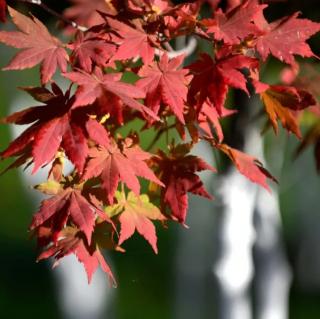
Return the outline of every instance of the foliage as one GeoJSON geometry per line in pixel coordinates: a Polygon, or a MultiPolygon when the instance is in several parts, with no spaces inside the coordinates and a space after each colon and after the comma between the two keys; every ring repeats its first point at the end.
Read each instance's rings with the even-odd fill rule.
{"type": "MultiPolygon", "coordinates": [[[[299,85],[297,76],[299,67],[294,56],[315,57],[306,41],[320,30],[320,24],[299,18],[298,13],[270,23],[263,17],[267,4],[260,4],[258,0],[230,1],[226,10],[219,7],[219,1],[198,1],[177,5],[165,0],[89,1],[75,1],[60,19],[66,23],[66,31],[70,36],[70,41],[65,43],[50,34],[45,25],[33,16],[26,16],[8,6],[9,14],[18,31],[0,31],[0,42],[20,50],[4,70],[20,70],[40,65],[41,86],[21,88],[41,104],[3,118],[1,123],[29,124],[28,128],[5,149],[1,153],[1,159],[17,157],[9,168],[33,164],[33,174],[46,165],[50,167],[48,181],[34,187],[49,197],[43,201],[38,212],[34,215],[30,228],[42,250],[38,260],[53,256],[57,260],[73,252],[83,264],[90,280],[99,264],[112,281],[116,282],[101,253],[102,248],[125,252],[121,245],[136,231],[146,239],[157,254],[157,239],[154,220],[166,226],[170,220],[185,224],[188,207],[188,192],[207,198],[213,198],[205,189],[197,173],[204,170],[217,170],[190,152],[199,141],[205,141],[216,151],[227,155],[242,175],[269,190],[267,180],[276,180],[256,158],[235,149],[225,143],[221,120],[237,112],[226,108],[226,98],[230,88],[260,94],[269,125],[278,133],[278,120],[287,131],[301,138],[299,120],[303,111],[308,108],[318,115],[314,93],[305,85],[299,85]],[[171,45],[178,36],[205,40],[210,46],[210,52],[199,54],[191,64],[186,65],[186,54],[177,55],[171,45]],[[269,85],[260,81],[259,73],[269,55],[288,65],[288,74],[293,74],[291,81],[284,75],[284,83],[269,85]],[[149,149],[143,149],[139,140],[141,132],[136,129],[122,137],[120,129],[138,118],[143,122],[143,130],[156,131],[156,138],[149,149]],[[71,83],[65,93],[52,78],[58,71],[71,83]],[[64,165],[66,157],[73,164],[74,170],[67,175],[64,165]],[[160,147],[156,142],[162,134],[168,138],[165,147],[160,147]],[[168,140],[171,129],[178,131],[179,139],[168,140]],[[202,8],[210,10],[211,18],[201,18],[202,8]],[[130,84],[125,81],[128,74],[134,79],[130,84]],[[146,181],[142,186],[140,178],[146,181]]],[[[317,122],[298,151],[315,141],[319,161],[319,126],[317,122]]],[[[6,1],[0,0],[0,20],[5,21],[6,1]]],[[[23,1],[37,4],[48,9],[41,1],[23,1]]]]}

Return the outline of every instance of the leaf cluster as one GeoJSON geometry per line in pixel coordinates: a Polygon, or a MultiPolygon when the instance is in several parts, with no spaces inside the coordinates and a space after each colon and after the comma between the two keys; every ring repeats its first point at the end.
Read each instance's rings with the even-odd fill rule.
{"type": "MultiPolygon", "coordinates": [[[[66,43],[51,35],[44,24],[33,16],[25,16],[9,6],[8,11],[18,31],[0,31],[0,42],[20,50],[3,70],[20,70],[40,65],[40,86],[21,88],[36,100],[38,105],[30,107],[1,119],[1,123],[28,124],[28,128],[0,153],[2,159],[16,158],[9,168],[33,164],[33,174],[43,167],[49,166],[48,180],[34,188],[48,196],[34,215],[30,228],[42,250],[38,260],[53,257],[57,260],[73,252],[83,264],[90,280],[99,264],[115,284],[115,279],[101,252],[102,248],[123,252],[122,244],[136,232],[145,238],[157,254],[156,221],[165,226],[171,221],[186,224],[189,193],[212,199],[197,173],[204,170],[217,171],[213,167],[192,153],[192,149],[199,141],[206,141],[214,151],[225,153],[242,175],[269,190],[268,180],[276,181],[259,160],[225,144],[221,119],[235,115],[236,110],[226,108],[226,97],[231,88],[260,95],[268,123],[277,134],[279,123],[288,131],[300,138],[299,118],[303,111],[317,104],[314,92],[296,83],[299,66],[294,56],[315,57],[306,41],[320,30],[320,24],[299,17],[298,13],[270,23],[264,17],[265,5],[256,0],[243,0],[236,6],[223,11],[216,3],[211,5],[211,17],[203,19],[200,13],[206,1],[198,1],[177,5],[165,0],[115,0],[109,1],[75,1],[65,12],[65,19],[74,19],[74,24],[65,28],[71,39],[66,43]],[[274,86],[260,81],[261,68],[270,55],[286,64],[294,75],[292,79],[274,86]],[[198,54],[192,63],[186,65],[186,55],[171,48],[177,37],[200,39],[210,44],[210,52],[198,54]],[[139,137],[143,130],[153,130],[160,135],[166,135],[167,144],[161,148],[156,142],[147,150],[142,148],[139,137]],[[129,126],[137,117],[143,124],[142,130],[132,129],[125,137],[120,133],[123,126],[129,126]],[[71,83],[65,92],[52,78],[58,72],[71,83]],[[73,170],[67,174],[63,164],[67,158],[73,164],[73,170]],[[172,128],[180,137],[169,141],[169,132],[172,128]],[[129,83],[125,81],[125,74],[131,74],[134,80],[129,83]]],[[[317,139],[317,155],[319,151],[319,130],[317,126],[309,135],[303,146],[313,139],[317,139]]],[[[6,1],[0,0],[0,20],[5,20],[6,1]]]]}

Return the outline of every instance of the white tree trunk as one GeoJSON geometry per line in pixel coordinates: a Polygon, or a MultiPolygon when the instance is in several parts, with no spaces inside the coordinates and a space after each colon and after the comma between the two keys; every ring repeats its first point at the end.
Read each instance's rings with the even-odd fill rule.
{"type": "MultiPolygon", "coordinates": [[[[204,199],[197,197],[190,197],[190,210],[187,222],[191,227],[190,229],[180,229],[178,238],[176,270],[177,274],[175,313],[175,318],[206,318],[206,309],[210,309],[207,304],[208,263],[213,263],[212,254],[207,251],[219,248],[218,257],[212,268],[217,282],[218,296],[216,303],[218,310],[218,319],[249,319],[253,317],[260,319],[288,319],[288,298],[291,276],[281,240],[281,230],[280,215],[277,194],[273,189],[272,194],[252,183],[232,168],[227,175],[222,177],[218,191],[213,192],[218,195],[216,201],[218,205],[207,203],[204,199]],[[255,283],[256,303],[256,316],[253,316],[251,302],[251,287],[253,278],[255,283]],[[218,244],[216,244],[213,223],[220,220],[215,227],[218,244]],[[253,247],[255,248],[255,264],[253,260],[253,247]],[[218,214],[220,218],[215,218],[213,214],[218,214]],[[220,200],[222,208],[218,208],[220,200]],[[216,205],[216,210],[212,209],[216,205]]],[[[264,160],[261,137],[256,129],[252,129],[247,133],[245,152],[264,160]]],[[[210,148],[202,147],[195,152],[207,161],[212,163],[210,148]]],[[[210,184],[210,177],[206,176],[205,184],[210,184]]]]}

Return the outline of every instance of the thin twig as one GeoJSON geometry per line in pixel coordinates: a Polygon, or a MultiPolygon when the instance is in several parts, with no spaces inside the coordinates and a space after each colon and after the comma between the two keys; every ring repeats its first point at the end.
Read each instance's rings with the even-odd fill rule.
{"type": "Polygon", "coordinates": [[[89,29],[85,27],[77,24],[77,23],[67,18],[50,8],[40,0],[17,0],[20,2],[36,5],[40,7],[44,10],[48,12],[50,14],[56,17],[60,20],[83,32],[87,31],[89,29]]]}
{"type": "Polygon", "coordinates": [[[164,42],[163,45],[167,51],[171,52],[175,51],[174,50],[170,44],[169,42],[164,42]]]}
{"type": "Polygon", "coordinates": [[[149,151],[151,150],[161,137],[163,133],[171,129],[175,128],[175,126],[177,125],[173,124],[169,126],[167,126],[159,130],[155,136],[152,141],[149,145],[146,150],[149,151]]]}
{"type": "Polygon", "coordinates": [[[167,42],[166,42],[162,44],[166,47],[166,51],[161,50],[157,49],[155,50],[155,54],[160,57],[166,52],[168,55],[168,56],[170,59],[178,56],[183,54],[186,56],[190,56],[195,50],[197,46],[197,41],[195,37],[190,37],[185,47],[184,47],[179,50],[174,50],[170,45],[170,49],[169,47],[169,43],[167,42]]]}

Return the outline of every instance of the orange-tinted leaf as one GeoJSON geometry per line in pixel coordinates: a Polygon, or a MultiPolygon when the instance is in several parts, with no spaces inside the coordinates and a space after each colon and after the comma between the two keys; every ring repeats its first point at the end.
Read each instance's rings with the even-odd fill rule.
{"type": "Polygon", "coordinates": [[[277,134],[278,130],[278,125],[277,120],[280,120],[284,128],[293,133],[300,138],[301,134],[298,123],[297,115],[297,111],[305,108],[315,104],[316,103],[312,95],[307,92],[303,90],[299,90],[292,87],[275,86],[271,86],[266,91],[261,93],[261,97],[262,99],[267,113],[274,130],[277,134]]]}
{"type": "Polygon", "coordinates": [[[120,245],[134,234],[135,230],[147,240],[153,249],[156,254],[157,252],[157,239],[155,227],[151,220],[163,220],[165,219],[158,208],[148,201],[149,199],[147,195],[142,195],[138,196],[131,192],[130,191],[127,197],[124,193],[116,192],[117,204],[107,207],[106,210],[107,214],[111,217],[119,215],[119,221],[121,226],[119,244],[120,245]]]}

